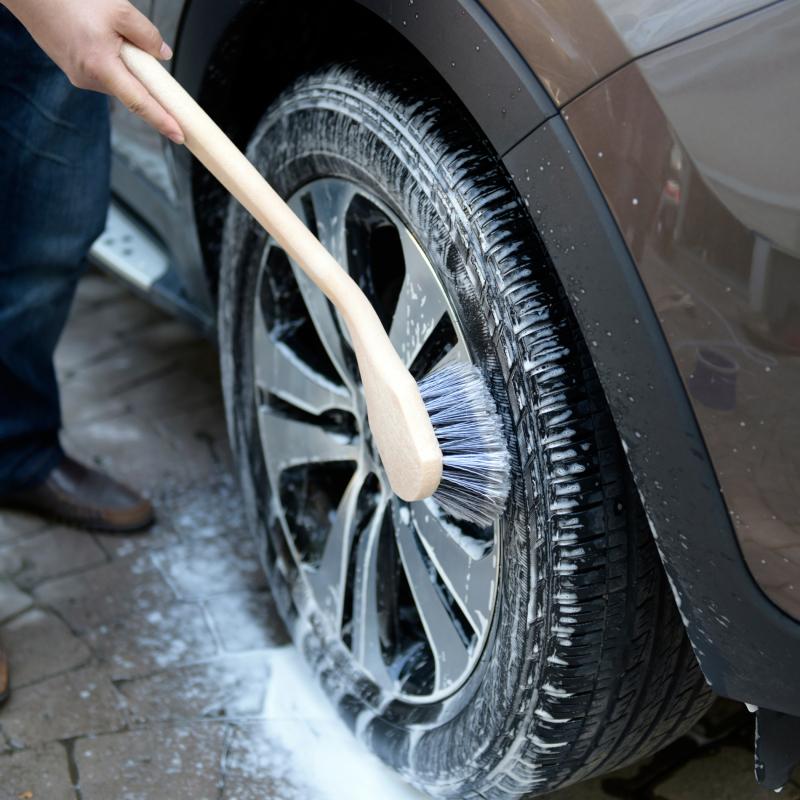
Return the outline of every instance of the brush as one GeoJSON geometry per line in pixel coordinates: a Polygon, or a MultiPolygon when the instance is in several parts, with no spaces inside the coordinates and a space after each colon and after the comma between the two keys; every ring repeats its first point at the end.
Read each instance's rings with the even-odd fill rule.
{"type": "Polygon", "coordinates": [[[496,406],[476,366],[454,362],[424,377],[419,386],[395,350],[377,314],[364,293],[242,153],[157,60],[129,43],[123,43],[120,58],[184,131],[186,147],[254,217],[336,307],[349,332],[364,389],[369,424],[392,490],[402,499],[411,502],[432,496],[450,516],[487,526],[503,512],[510,485],[508,455],[496,406]]]}

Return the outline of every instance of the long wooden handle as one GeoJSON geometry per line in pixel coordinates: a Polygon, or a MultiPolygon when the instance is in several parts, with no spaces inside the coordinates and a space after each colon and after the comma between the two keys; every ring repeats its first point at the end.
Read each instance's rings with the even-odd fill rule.
{"type": "Polygon", "coordinates": [[[180,125],[184,133],[186,146],[245,208],[251,213],[339,309],[346,316],[362,303],[372,307],[357,285],[244,155],[196,102],[156,59],[129,43],[123,43],[120,56],[128,68],[180,125]]]}
{"type": "Polygon", "coordinates": [[[394,491],[406,500],[420,499],[431,495],[441,480],[442,454],[415,381],[398,355],[374,309],[359,287],[235,145],[158,61],[130,43],[123,43],[120,56],[128,68],[175,119],[183,130],[186,146],[198,159],[253,216],[332,302],[344,318],[357,358],[367,401],[370,426],[394,491]]]}

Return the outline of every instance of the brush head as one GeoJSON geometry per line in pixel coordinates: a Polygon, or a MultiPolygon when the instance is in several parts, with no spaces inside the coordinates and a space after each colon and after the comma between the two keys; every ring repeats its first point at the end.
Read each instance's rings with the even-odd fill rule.
{"type": "Polygon", "coordinates": [[[457,519],[466,520],[482,526],[493,524],[504,511],[510,488],[509,457],[503,434],[502,424],[493,399],[478,368],[470,364],[454,362],[430,373],[419,384],[420,393],[430,418],[443,455],[442,479],[433,497],[447,513],[457,519]]]}

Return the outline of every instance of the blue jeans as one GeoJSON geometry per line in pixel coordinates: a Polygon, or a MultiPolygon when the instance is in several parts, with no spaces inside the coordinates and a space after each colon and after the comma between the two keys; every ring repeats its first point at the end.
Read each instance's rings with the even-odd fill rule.
{"type": "Polygon", "coordinates": [[[106,96],[76,89],[4,7],[0,6],[0,493],[40,483],[63,456],[58,440],[61,418],[58,388],[52,358],[92,243],[103,229],[109,200],[110,171],[109,112],[106,96]]]}

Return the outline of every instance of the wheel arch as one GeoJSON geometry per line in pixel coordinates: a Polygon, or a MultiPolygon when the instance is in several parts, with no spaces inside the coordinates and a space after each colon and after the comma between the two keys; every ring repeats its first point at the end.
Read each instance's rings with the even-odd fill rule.
{"type": "MultiPolygon", "coordinates": [[[[237,0],[225,3],[208,0],[190,0],[184,5],[176,40],[175,76],[240,147],[245,145],[265,108],[299,72],[336,58],[367,56],[415,60],[438,74],[467,108],[498,153],[504,153],[556,111],[549,97],[510,42],[476,0],[448,0],[404,6],[401,12],[391,0],[237,0]]],[[[222,216],[219,190],[213,180],[182,151],[177,151],[178,166],[186,196],[191,195],[210,289],[215,297],[222,216]]]]}
{"type": "MultiPolygon", "coordinates": [[[[402,41],[436,70],[467,108],[499,153],[504,152],[557,111],[545,89],[503,32],[476,0],[439,0],[435,3],[408,4],[401,12],[391,0],[276,0],[268,3],[261,0],[237,0],[225,4],[209,0],[187,0],[179,24],[175,74],[194,97],[221,77],[212,74],[220,44],[232,36],[247,47],[277,25],[285,51],[313,43],[319,46],[321,37],[342,40],[336,49],[341,53],[358,42],[360,32],[381,37],[372,47],[382,53],[385,39],[393,38],[395,45],[402,41]],[[235,30],[237,20],[248,28],[245,36],[235,30]]],[[[286,54],[279,52],[261,59],[266,64],[286,54]]]]}

